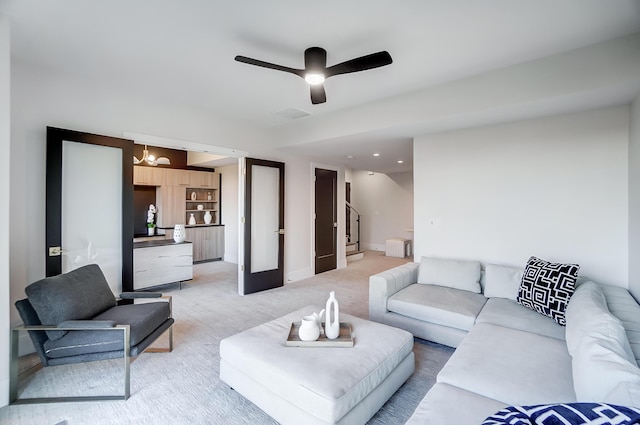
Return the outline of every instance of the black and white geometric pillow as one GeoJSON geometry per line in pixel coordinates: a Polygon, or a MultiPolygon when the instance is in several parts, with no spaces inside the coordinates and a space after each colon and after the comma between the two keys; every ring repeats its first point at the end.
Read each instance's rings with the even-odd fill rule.
{"type": "Polygon", "coordinates": [[[565,309],[574,291],[578,273],[580,266],[576,264],[551,263],[532,256],[528,261],[523,274],[517,298],[518,303],[539,313],[552,318],[560,325],[566,326],[565,309]]]}
{"type": "Polygon", "coordinates": [[[570,403],[568,404],[522,406],[510,406],[486,418],[482,425],[544,425],[569,424],[573,425],[604,424],[631,425],[640,423],[640,409],[601,403],[570,403]]]}

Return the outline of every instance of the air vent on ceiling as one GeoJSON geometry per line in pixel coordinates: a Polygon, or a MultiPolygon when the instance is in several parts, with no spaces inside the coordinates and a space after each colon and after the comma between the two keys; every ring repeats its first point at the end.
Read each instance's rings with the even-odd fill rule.
{"type": "Polygon", "coordinates": [[[284,118],[292,120],[298,119],[307,116],[311,114],[303,110],[291,107],[275,113],[277,115],[284,118]]]}

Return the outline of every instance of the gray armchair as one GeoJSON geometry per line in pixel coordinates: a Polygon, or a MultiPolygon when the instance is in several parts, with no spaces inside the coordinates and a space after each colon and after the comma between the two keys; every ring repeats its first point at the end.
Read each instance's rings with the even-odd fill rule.
{"type": "Polygon", "coordinates": [[[127,400],[130,394],[130,361],[144,351],[159,337],[169,330],[169,349],[152,351],[171,351],[173,347],[171,297],[164,297],[159,293],[123,293],[118,301],[114,296],[100,268],[93,263],[61,275],[43,279],[25,287],[27,298],[16,302],[16,307],[25,325],[12,329],[11,352],[10,403],[17,404],[66,401],[117,400],[127,400]],[[18,398],[18,343],[20,331],[27,331],[40,358],[43,367],[118,358],[123,358],[124,379],[123,394],[102,396],[31,398],[18,398]],[[164,298],[158,302],[135,303],[135,298],[164,298]]]}

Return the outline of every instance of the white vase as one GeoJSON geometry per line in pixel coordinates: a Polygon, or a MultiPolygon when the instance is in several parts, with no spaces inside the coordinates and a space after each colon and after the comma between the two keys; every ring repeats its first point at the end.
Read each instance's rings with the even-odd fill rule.
{"type": "Polygon", "coordinates": [[[210,212],[211,211],[206,211],[206,213],[204,215],[204,220],[206,224],[210,224],[212,220],[212,216],[210,212]]]}
{"type": "Polygon", "coordinates": [[[339,305],[337,300],[335,297],[335,291],[330,291],[330,296],[326,303],[325,314],[325,327],[324,331],[327,338],[330,339],[336,339],[339,335],[340,331],[339,312],[339,305]]]}
{"type": "Polygon", "coordinates": [[[196,192],[192,192],[190,196],[191,196],[191,200],[194,201],[197,199],[197,195],[196,192]]]}
{"type": "Polygon", "coordinates": [[[314,341],[318,339],[320,334],[317,324],[316,318],[312,316],[304,316],[302,319],[298,334],[302,341],[314,341]]]}
{"type": "Polygon", "coordinates": [[[148,236],[151,236],[155,235],[155,227],[148,227],[148,236]]]}
{"type": "Polygon", "coordinates": [[[196,220],[193,212],[192,214],[191,212],[188,224],[191,225],[196,225],[196,220]]]}
{"type": "Polygon", "coordinates": [[[173,238],[176,243],[180,243],[184,242],[186,238],[186,234],[185,225],[183,224],[176,224],[174,227],[173,234],[173,238]]]}

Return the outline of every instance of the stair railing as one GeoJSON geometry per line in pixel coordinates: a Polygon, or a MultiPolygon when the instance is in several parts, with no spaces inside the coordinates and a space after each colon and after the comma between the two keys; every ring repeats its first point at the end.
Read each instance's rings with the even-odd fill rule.
{"type": "Polygon", "coordinates": [[[347,218],[350,222],[348,228],[347,241],[352,242],[354,238],[352,230],[354,227],[352,224],[355,222],[355,229],[356,229],[355,238],[356,247],[357,251],[360,251],[360,219],[361,215],[359,211],[350,204],[349,202],[345,201],[346,204],[347,214],[346,213],[347,218]]]}

